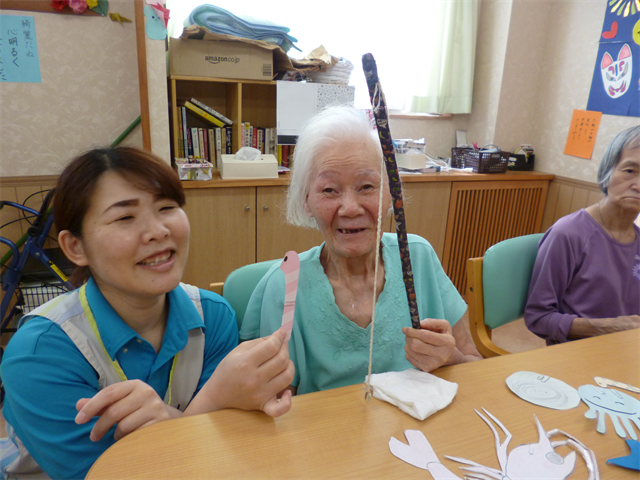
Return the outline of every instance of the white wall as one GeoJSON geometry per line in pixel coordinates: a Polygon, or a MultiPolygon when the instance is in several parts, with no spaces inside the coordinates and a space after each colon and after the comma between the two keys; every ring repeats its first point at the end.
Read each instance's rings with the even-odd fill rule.
{"type": "Polygon", "coordinates": [[[615,135],[626,128],[640,124],[640,118],[603,115],[591,161],[563,154],[572,115],[574,109],[586,109],[607,0],[481,0],[480,6],[472,115],[455,115],[453,120],[391,120],[392,136],[400,138],[425,136],[428,152],[442,156],[449,156],[456,128],[468,129],[467,139],[480,145],[495,143],[505,150],[513,150],[523,143],[531,143],[536,151],[535,170],[595,183],[598,165],[606,147],[615,135]]]}
{"type": "MultiPolygon", "coordinates": [[[[58,175],[73,156],[91,148],[110,145],[140,114],[135,22],[119,24],[106,17],[66,15],[47,13],[0,10],[0,15],[25,15],[34,17],[42,83],[3,83],[0,92],[0,176],[58,175]]],[[[169,163],[170,157],[165,57],[165,42],[146,39],[152,150],[169,163]]],[[[110,11],[134,20],[134,3],[129,0],[109,0],[110,11]]],[[[141,127],[137,126],[122,144],[142,147],[141,127]]]]}

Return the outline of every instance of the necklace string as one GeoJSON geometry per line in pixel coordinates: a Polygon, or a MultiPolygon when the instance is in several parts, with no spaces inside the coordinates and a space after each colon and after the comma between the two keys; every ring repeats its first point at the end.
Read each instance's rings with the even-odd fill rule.
{"type": "MultiPolygon", "coordinates": [[[[613,233],[608,227],[605,221],[601,212],[601,208],[600,205],[601,201],[600,200],[597,204],[597,208],[600,220],[605,230],[609,235],[612,238],[618,242],[622,243],[613,233]]],[[[634,231],[634,240],[635,238],[635,229],[634,231]]]]}

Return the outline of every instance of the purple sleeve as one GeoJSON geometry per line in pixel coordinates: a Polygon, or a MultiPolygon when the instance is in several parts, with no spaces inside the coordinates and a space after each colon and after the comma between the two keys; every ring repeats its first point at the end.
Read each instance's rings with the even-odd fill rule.
{"type": "Polygon", "coordinates": [[[578,315],[561,313],[558,308],[562,303],[562,299],[571,281],[572,275],[576,265],[575,250],[571,244],[571,240],[562,230],[552,227],[541,240],[530,283],[527,303],[524,314],[525,322],[530,331],[547,340],[547,344],[552,344],[566,342],[573,321],[578,315]]]}

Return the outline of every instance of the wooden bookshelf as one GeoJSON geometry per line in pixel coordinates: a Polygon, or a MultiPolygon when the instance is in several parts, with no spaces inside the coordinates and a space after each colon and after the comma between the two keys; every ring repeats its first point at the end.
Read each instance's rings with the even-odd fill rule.
{"type": "MultiPolygon", "coordinates": [[[[179,149],[178,140],[178,104],[194,97],[227,117],[233,121],[232,132],[232,149],[234,153],[241,147],[240,130],[239,126],[241,122],[248,122],[255,126],[270,128],[276,128],[276,81],[224,79],[205,77],[170,75],[169,80],[170,112],[171,116],[172,152],[174,158],[185,156],[179,149]]],[[[198,120],[194,115],[188,115],[188,126],[211,128],[206,122],[198,120]]]]}

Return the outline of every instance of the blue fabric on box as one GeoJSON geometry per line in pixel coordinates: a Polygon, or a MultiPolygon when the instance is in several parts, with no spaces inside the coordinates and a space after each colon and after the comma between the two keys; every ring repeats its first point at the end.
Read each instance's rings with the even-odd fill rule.
{"type": "Polygon", "coordinates": [[[231,35],[244,38],[269,42],[277,44],[286,52],[292,47],[300,51],[294,44],[298,40],[288,34],[289,28],[270,21],[244,15],[236,15],[222,8],[208,4],[204,4],[195,8],[184,21],[184,26],[188,27],[194,24],[204,27],[214,33],[231,35]]]}

